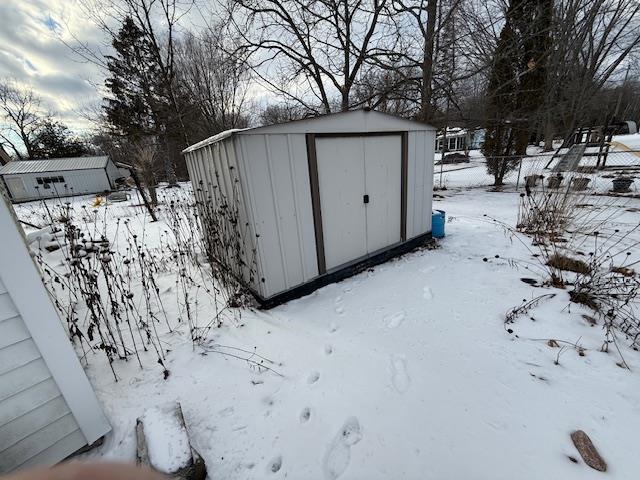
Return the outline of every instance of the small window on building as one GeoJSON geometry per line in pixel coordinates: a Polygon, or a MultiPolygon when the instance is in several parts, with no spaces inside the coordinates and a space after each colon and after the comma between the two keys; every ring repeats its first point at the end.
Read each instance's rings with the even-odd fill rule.
{"type": "Polygon", "coordinates": [[[65,183],[65,180],[63,176],[58,176],[57,179],[58,177],[58,182],[61,183],[65,183]]]}
{"type": "Polygon", "coordinates": [[[36,180],[38,185],[42,185],[43,183],[43,178],[39,177],[37,177],[36,180]]]}

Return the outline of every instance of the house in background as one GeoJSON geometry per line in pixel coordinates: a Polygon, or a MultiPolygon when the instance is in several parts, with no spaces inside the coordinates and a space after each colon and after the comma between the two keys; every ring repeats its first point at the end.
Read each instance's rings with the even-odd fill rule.
{"type": "Polygon", "coordinates": [[[94,157],[84,157],[38,160],[11,161],[0,168],[0,173],[12,201],[19,202],[39,199],[106,192],[116,187],[116,179],[122,177],[122,173],[108,156],[96,156],[94,157]]]}
{"type": "MultiPolygon", "coordinates": [[[[306,294],[319,287],[353,274],[366,266],[372,265],[414,248],[430,236],[431,228],[435,129],[428,125],[374,111],[356,110],[257,128],[223,132],[184,150],[187,166],[197,200],[202,207],[217,210],[218,218],[232,217],[232,224],[246,230],[232,236],[242,240],[239,250],[232,258],[219,258],[256,296],[264,307],[268,307],[306,294]]],[[[226,245],[211,245],[214,255],[224,257],[228,250],[226,245]]]]}
{"type": "Polygon", "coordinates": [[[50,465],[59,462],[80,449],[95,442],[111,430],[109,424],[71,344],[64,326],[41,279],[40,274],[26,246],[22,232],[0,185],[0,230],[2,234],[2,247],[0,251],[0,475],[34,465],[50,465]]]}
{"type": "MultiPolygon", "coordinates": [[[[475,129],[466,129],[458,127],[447,127],[446,136],[446,151],[449,152],[464,151],[480,149],[484,140],[485,130],[477,128],[475,129]]],[[[444,132],[440,132],[436,138],[436,152],[442,152],[443,148],[443,144],[445,141],[444,132]]]]}

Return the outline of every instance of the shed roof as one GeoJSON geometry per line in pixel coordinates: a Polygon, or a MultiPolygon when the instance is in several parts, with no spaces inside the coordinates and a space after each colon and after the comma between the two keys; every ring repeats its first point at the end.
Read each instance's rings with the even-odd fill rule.
{"type": "Polygon", "coordinates": [[[8,163],[0,168],[0,175],[12,174],[35,173],[53,172],[74,170],[103,169],[106,167],[109,157],[107,156],[95,156],[93,157],[81,157],[53,159],[13,161],[8,163]]]}
{"type": "Polygon", "coordinates": [[[213,144],[231,136],[238,135],[266,134],[311,133],[331,132],[374,131],[379,130],[378,126],[383,126],[382,131],[396,130],[401,131],[436,131],[434,127],[417,121],[411,120],[385,113],[371,110],[360,109],[351,111],[332,113],[278,124],[244,129],[233,129],[219,133],[185,149],[183,153],[191,152],[205,146],[213,144]]]}

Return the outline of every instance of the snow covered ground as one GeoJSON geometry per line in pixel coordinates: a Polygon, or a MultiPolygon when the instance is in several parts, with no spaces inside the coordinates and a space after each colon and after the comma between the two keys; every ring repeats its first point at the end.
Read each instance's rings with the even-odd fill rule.
{"type": "MultiPolygon", "coordinates": [[[[601,326],[592,326],[581,316],[591,312],[570,302],[565,290],[533,287],[519,280],[523,277],[539,278],[539,272],[525,268],[532,259],[528,238],[521,243],[484,215],[515,225],[519,194],[474,189],[445,191],[433,206],[448,212],[447,237],[438,242],[439,249],[416,251],[269,311],[244,311],[240,322],[226,324],[211,333],[207,344],[232,346],[270,358],[273,371],[259,371],[244,362],[192,345],[185,325],[171,333],[162,333],[170,376],[165,380],[151,357],[142,370],[134,361],[116,363],[120,381],[115,382],[102,356],[89,359],[88,373],[114,429],[101,446],[86,457],[135,460],[135,421],[146,409],[180,401],[194,445],[205,459],[212,479],[292,478],[325,479],[596,479],[604,476],[584,464],[568,436],[576,429],[586,430],[609,466],[609,478],[634,479],[640,469],[636,438],[640,429],[640,355],[621,342],[622,353],[631,370],[620,368],[617,352],[601,353],[604,334],[601,326]],[[557,293],[550,299],[505,328],[505,312],[542,293],[557,293]],[[549,338],[581,345],[584,356],[575,348],[557,349],[546,345],[549,338]]],[[[616,199],[620,208],[608,227],[629,230],[639,223],[640,199],[616,199]]],[[[139,208],[120,203],[116,215],[128,215],[137,228],[145,228],[148,243],[154,243],[167,224],[149,224],[139,208]]],[[[34,223],[41,214],[33,204],[18,205],[18,214],[34,223]]],[[[76,208],[90,202],[90,198],[73,199],[76,208]]],[[[207,306],[203,304],[200,318],[207,318],[207,306]]],[[[468,175],[466,169],[446,175],[468,175]]],[[[166,292],[167,304],[176,295],[166,292]]]]}

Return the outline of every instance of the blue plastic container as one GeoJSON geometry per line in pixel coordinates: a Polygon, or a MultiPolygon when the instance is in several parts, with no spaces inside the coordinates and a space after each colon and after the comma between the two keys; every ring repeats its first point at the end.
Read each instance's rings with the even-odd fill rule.
{"type": "Polygon", "coordinates": [[[432,238],[443,238],[445,235],[445,217],[446,219],[445,211],[441,210],[436,210],[432,212],[432,238]]]}

